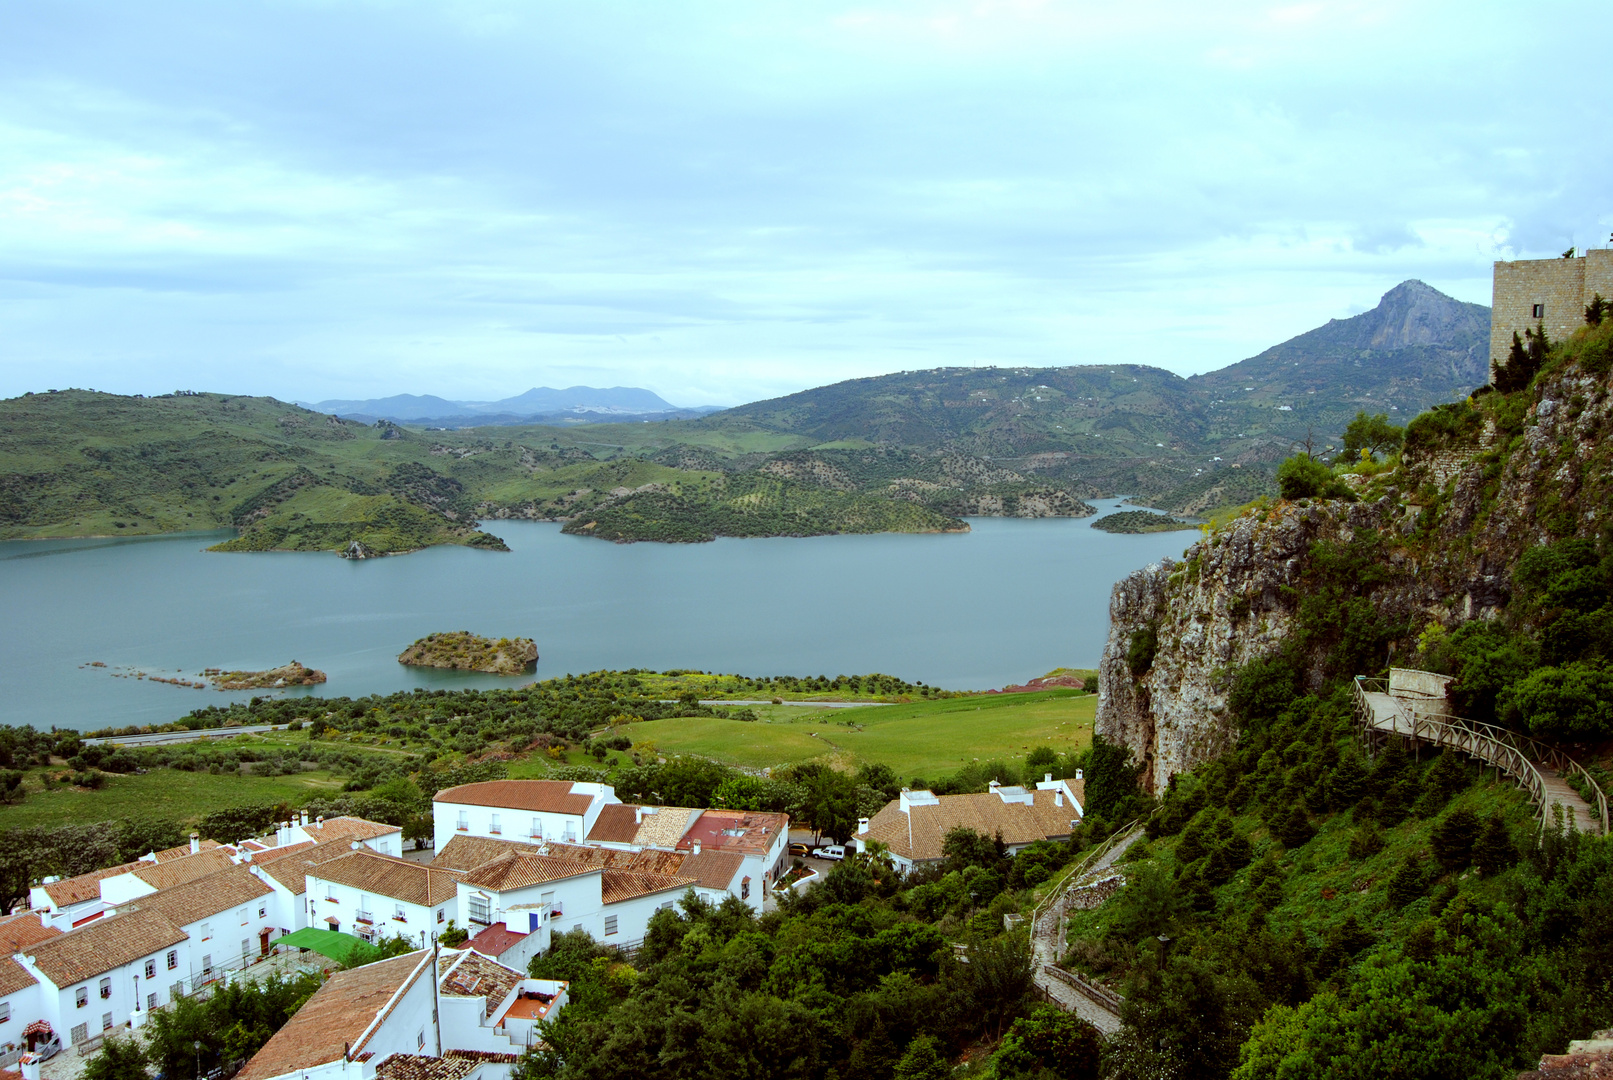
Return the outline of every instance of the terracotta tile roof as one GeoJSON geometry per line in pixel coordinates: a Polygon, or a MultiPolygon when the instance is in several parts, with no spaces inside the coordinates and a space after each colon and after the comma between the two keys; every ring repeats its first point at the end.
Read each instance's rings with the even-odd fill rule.
{"type": "Polygon", "coordinates": [[[468,949],[452,953],[441,953],[438,963],[440,994],[454,997],[486,997],[484,1016],[490,1016],[517,985],[525,978],[523,974],[473,950],[468,949]]]}
{"type": "Polygon", "coordinates": [[[322,825],[314,822],[303,828],[305,833],[317,842],[325,842],[333,839],[366,840],[401,832],[401,827],[371,821],[356,817],[342,816],[325,820],[322,825]]]}
{"type": "MultiPolygon", "coordinates": [[[[513,1064],[519,1061],[520,1055],[513,1053],[456,1049],[445,1049],[444,1058],[454,1058],[477,1062],[513,1064]]],[[[548,1045],[540,1043],[535,1045],[548,1045]]]]}
{"type": "Polygon", "coordinates": [[[608,905],[669,890],[681,890],[697,884],[697,879],[691,876],[674,876],[607,869],[602,872],[602,903],[608,905]]]}
{"type": "Polygon", "coordinates": [[[442,868],[468,871],[511,852],[536,854],[541,850],[539,845],[521,842],[459,834],[455,834],[431,860],[431,866],[442,868]]]}
{"type": "Polygon", "coordinates": [[[324,863],[352,852],[350,841],[338,840],[303,848],[286,857],[265,861],[255,857],[253,861],[261,863],[264,874],[295,895],[302,895],[306,890],[305,876],[324,863]]]}
{"type": "Polygon", "coordinates": [[[186,940],[185,932],[158,911],[133,911],[99,919],[29,947],[24,953],[33,958],[36,967],[59,988],[71,985],[100,975],[186,940]]]}
{"type": "Polygon", "coordinates": [[[782,834],[787,834],[789,820],[787,815],[782,813],[724,810],[704,810],[676,845],[679,850],[692,850],[693,843],[698,840],[703,849],[736,851],[753,855],[765,854],[782,834]]]}
{"type": "Polygon", "coordinates": [[[230,866],[226,869],[193,881],[138,898],[122,906],[120,910],[158,911],[176,926],[184,927],[270,894],[273,890],[245,866],[230,866]]]}
{"type": "Polygon", "coordinates": [[[270,847],[261,851],[254,851],[250,860],[251,864],[262,865],[276,861],[299,852],[305,852],[315,846],[314,841],[302,841],[277,847],[270,847]]]}
{"type": "Polygon", "coordinates": [[[420,951],[334,974],[247,1063],[235,1080],[262,1080],[341,1060],[346,1045],[357,1055],[364,1049],[358,1041],[401,991],[407,988],[429,965],[430,952],[420,951]]]}
{"type": "Polygon", "coordinates": [[[463,785],[439,791],[434,797],[434,801],[520,810],[582,816],[592,804],[594,796],[572,793],[573,783],[564,781],[525,780],[498,780],[463,785]]]}
{"type": "Polygon", "coordinates": [[[20,913],[0,919],[0,954],[8,955],[24,950],[26,946],[60,935],[62,931],[54,927],[45,926],[37,914],[29,912],[20,913]]]}
{"type": "Polygon", "coordinates": [[[360,889],[366,892],[403,902],[431,907],[453,898],[463,873],[414,862],[395,856],[383,855],[362,847],[323,863],[307,873],[315,878],[360,889]]]}
{"type": "Polygon", "coordinates": [[[435,1057],[395,1053],[377,1064],[375,1074],[376,1080],[461,1080],[479,1067],[479,1062],[465,1058],[435,1057]]]}
{"type": "Polygon", "coordinates": [[[466,944],[473,950],[482,955],[496,959],[504,953],[525,939],[527,934],[510,930],[505,923],[501,922],[489,926],[469,939],[466,944]]]}
{"type": "Polygon", "coordinates": [[[633,851],[549,842],[540,853],[603,868],[613,868],[648,873],[677,874],[687,857],[687,853],[657,849],[633,851]]]}
{"type": "Polygon", "coordinates": [[[944,834],[962,825],[990,837],[1001,831],[1005,844],[1022,844],[1043,839],[1060,839],[1070,835],[1070,821],[1078,816],[1071,805],[1055,806],[1053,791],[1035,791],[1034,803],[1006,802],[995,793],[942,796],[933,804],[912,805],[904,814],[897,799],[888,804],[871,819],[867,831],[858,835],[885,843],[893,853],[916,862],[941,859],[944,834]]]}
{"type": "Polygon", "coordinates": [[[185,855],[154,864],[144,862],[131,871],[134,876],[160,891],[191,882],[234,865],[230,852],[215,845],[215,847],[192,854],[187,851],[185,855]]]}
{"type": "Polygon", "coordinates": [[[0,959],[0,999],[39,983],[38,980],[9,955],[0,959]]]}
{"type": "Polygon", "coordinates": [[[727,891],[744,862],[744,855],[736,851],[711,851],[703,849],[699,855],[690,854],[685,857],[681,869],[682,874],[694,878],[697,885],[702,888],[727,891]]]}
{"type": "Polygon", "coordinates": [[[630,843],[639,828],[633,805],[616,803],[603,806],[593,826],[588,833],[586,839],[595,843],[630,843]]]}
{"type": "MultiPolygon", "coordinates": [[[[158,863],[160,863],[187,856],[193,853],[189,843],[154,853],[158,863]]],[[[216,840],[200,840],[198,844],[199,851],[205,851],[217,849],[221,846],[216,840]]]]}
{"type": "Polygon", "coordinates": [[[556,858],[542,855],[509,852],[464,874],[463,881],[478,888],[504,891],[599,871],[600,867],[576,860],[556,858]]]}
{"type": "Polygon", "coordinates": [[[129,872],[141,866],[152,864],[136,861],[102,869],[44,885],[43,889],[57,908],[64,908],[89,900],[100,899],[99,883],[106,878],[129,872]]]}

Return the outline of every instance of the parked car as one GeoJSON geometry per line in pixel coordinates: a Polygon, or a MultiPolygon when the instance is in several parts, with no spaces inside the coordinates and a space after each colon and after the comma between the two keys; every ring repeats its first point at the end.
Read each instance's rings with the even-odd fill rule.
{"type": "Polygon", "coordinates": [[[831,845],[818,848],[813,854],[818,858],[835,861],[844,860],[847,851],[843,845],[831,845]]]}
{"type": "Polygon", "coordinates": [[[788,848],[788,854],[792,857],[807,857],[810,853],[810,849],[808,845],[800,843],[791,843],[788,848]]]}

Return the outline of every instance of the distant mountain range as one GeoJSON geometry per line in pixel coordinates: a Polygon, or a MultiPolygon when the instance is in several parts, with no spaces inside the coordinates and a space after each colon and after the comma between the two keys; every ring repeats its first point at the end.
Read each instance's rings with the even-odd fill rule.
{"type": "Polygon", "coordinates": [[[519,395],[490,402],[454,401],[431,395],[400,394],[384,398],[358,400],[336,399],[315,403],[297,402],[301,406],[323,413],[370,422],[383,419],[404,423],[457,427],[496,424],[528,424],[540,419],[561,422],[611,422],[647,418],[664,419],[697,417],[721,410],[716,407],[678,408],[648,389],[629,387],[600,388],[577,386],[561,389],[535,387],[519,395]]]}

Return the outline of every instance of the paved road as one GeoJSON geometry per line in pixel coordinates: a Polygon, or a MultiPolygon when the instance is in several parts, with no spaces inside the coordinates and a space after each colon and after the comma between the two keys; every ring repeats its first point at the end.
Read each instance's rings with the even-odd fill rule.
{"type": "MultiPolygon", "coordinates": [[[[787,700],[779,703],[788,706],[815,708],[841,709],[886,706],[894,703],[890,702],[803,701],[787,700]]],[[[704,706],[754,706],[775,704],[771,699],[746,700],[732,699],[711,699],[698,702],[704,706]]]]}
{"type": "Polygon", "coordinates": [[[1065,903],[1072,889],[1101,877],[1143,834],[1143,827],[1139,825],[1103,855],[1070,879],[1062,890],[1059,899],[1050,904],[1033,926],[1031,941],[1036,982],[1057,1002],[1091,1023],[1108,1037],[1118,1033],[1122,1026],[1119,1016],[1066,983],[1048,974],[1044,967],[1056,964],[1065,949],[1066,911],[1065,903]]]}
{"type": "Polygon", "coordinates": [[[281,725],[255,725],[248,726],[215,728],[196,730],[165,732],[152,734],[87,738],[80,741],[87,745],[115,745],[132,746],[155,745],[210,739],[224,738],[248,734],[257,734],[280,729],[281,725]]]}

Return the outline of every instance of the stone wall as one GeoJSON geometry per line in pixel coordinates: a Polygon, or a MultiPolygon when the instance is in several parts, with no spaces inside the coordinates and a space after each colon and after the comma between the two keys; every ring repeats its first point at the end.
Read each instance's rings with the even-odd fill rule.
{"type": "Polygon", "coordinates": [[[1584,309],[1596,292],[1613,301],[1613,250],[1590,250],[1580,257],[1494,263],[1490,354],[1492,382],[1496,364],[1506,359],[1513,335],[1542,323],[1552,341],[1563,340],[1584,323],[1584,309]],[[1543,305],[1543,316],[1534,316],[1535,305],[1543,305]]]}

